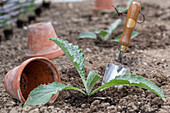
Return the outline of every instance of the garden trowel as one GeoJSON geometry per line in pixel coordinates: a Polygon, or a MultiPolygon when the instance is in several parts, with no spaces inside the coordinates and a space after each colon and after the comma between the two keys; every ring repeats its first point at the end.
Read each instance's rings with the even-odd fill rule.
{"type": "Polygon", "coordinates": [[[104,83],[111,81],[109,80],[113,80],[116,76],[127,74],[128,74],[129,70],[123,67],[122,62],[122,53],[126,52],[130,43],[131,38],[133,30],[136,24],[141,8],[140,4],[137,2],[132,2],[128,10],[128,11],[125,24],[123,33],[121,37],[119,42],[120,46],[119,51],[120,49],[120,51],[119,57],[120,63],[119,65],[109,64],[107,66],[103,80],[103,82],[101,83],[106,84],[104,83]]]}

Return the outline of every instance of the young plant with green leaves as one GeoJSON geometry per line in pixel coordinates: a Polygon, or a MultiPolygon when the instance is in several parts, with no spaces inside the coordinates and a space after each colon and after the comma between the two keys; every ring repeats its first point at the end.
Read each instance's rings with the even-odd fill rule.
{"type": "Polygon", "coordinates": [[[35,2],[35,0],[31,0],[31,4],[30,4],[26,7],[26,11],[29,11],[27,12],[34,15],[35,11],[36,8],[33,6],[35,2]]]}
{"type": "Polygon", "coordinates": [[[26,10],[26,8],[24,7],[22,2],[19,2],[19,6],[21,7],[19,19],[22,19],[20,20],[24,19],[26,10]]]}
{"type": "Polygon", "coordinates": [[[11,25],[12,24],[8,23],[8,19],[4,19],[0,20],[0,22],[1,26],[5,28],[6,29],[11,29],[11,25]]]}
{"type": "MultiPolygon", "coordinates": [[[[122,12],[123,12],[129,9],[130,4],[134,1],[132,0],[128,0],[127,5],[126,3],[126,8],[122,7],[118,7],[117,9],[122,12]]],[[[117,14],[117,12],[115,11],[112,12],[115,14],[117,14]]]]}
{"type": "Polygon", "coordinates": [[[91,32],[84,32],[80,34],[79,33],[78,39],[83,38],[97,39],[97,35],[100,36],[98,37],[102,39],[100,40],[106,41],[111,35],[119,25],[121,23],[121,19],[116,20],[114,23],[111,24],[107,30],[99,30],[95,28],[92,29],[96,32],[95,33],[91,32]]]}
{"type": "Polygon", "coordinates": [[[74,65],[78,72],[82,80],[83,84],[85,88],[85,91],[76,87],[69,86],[65,84],[56,82],[50,83],[47,85],[41,85],[31,91],[28,97],[26,103],[25,101],[24,107],[30,105],[35,105],[44,104],[48,102],[52,96],[60,91],[65,90],[76,90],[82,93],[82,94],[90,96],[94,94],[99,91],[102,91],[110,87],[112,87],[116,85],[129,85],[141,87],[149,90],[153,92],[159,96],[164,100],[165,100],[165,98],[162,90],[152,82],[150,80],[146,79],[141,76],[135,75],[125,74],[127,75],[118,76],[114,79],[100,86],[96,89],[92,90],[97,81],[102,77],[93,71],[89,72],[88,76],[86,79],[84,70],[85,66],[84,63],[87,58],[85,56],[84,58],[84,53],[82,53],[80,48],[78,46],[63,40],[59,38],[50,38],[50,40],[54,41],[63,51],[68,57],[74,65]]]}
{"type": "Polygon", "coordinates": [[[30,14],[34,15],[35,11],[35,8],[30,5],[26,8],[26,12],[27,10],[29,14],[30,12],[30,14]]]}
{"type": "MultiPolygon", "coordinates": [[[[100,37],[102,41],[104,41],[108,40],[108,39],[119,25],[121,23],[121,19],[116,20],[114,23],[111,24],[107,30],[98,30],[95,28],[92,29],[96,32],[95,33],[93,32],[85,32],[81,33],[78,35],[78,39],[88,38],[91,39],[97,39],[97,34],[99,37],[99,39],[100,37]]],[[[121,33],[119,36],[112,40],[110,41],[113,42],[118,42],[122,35],[121,33]]],[[[132,38],[131,36],[132,39],[136,37],[138,34],[138,32],[134,31],[132,34],[132,38]]]]}
{"type": "MultiPolygon", "coordinates": [[[[111,40],[111,42],[119,42],[120,39],[122,35],[122,33],[114,39],[111,40]]],[[[136,38],[134,37],[138,36],[139,33],[137,31],[133,31],[132,34],[131,39],[136,38]]]]}

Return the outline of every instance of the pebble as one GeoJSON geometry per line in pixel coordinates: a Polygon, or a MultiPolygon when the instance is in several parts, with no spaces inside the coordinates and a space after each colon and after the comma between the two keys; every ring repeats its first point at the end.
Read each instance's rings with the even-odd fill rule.
{"type": "Polygon", "coordinates": [[[103,103],[102,102],[101,107],[106,107],[110,106],[110,103],[103,103]]]}
{"type": "Polygon", "coordinates": [[[21,107],[19,107],[18,110],[20,112],[24,109],[21,107]]]}
{"type": "Polygon", "coordinates": [[[84,111],[84,113],[90,113],[91,110],[88,108],[87,107],[84,111]]]}
{"type": "Polygon", "coordinates": [[[16,108],[15,106],[14,109],[13,107],[9,113],[18,113],[17,109],[16,108]]]}
{"type": "Polygon", "coordinates": [[[156,104],[156,105],[164,103],[159,99],[161,98],[157,97],[152,100],[152,104],[156,104]]]}
{"type": "Polygon", "coordinates": [[[16,103],[14,101],[12,101],[8,103],[7,102],[6,106],[14,106],[16,103]]]}
{"type": "Polygon", "coordinates": [[[101,100],[96,100],[90,105],[96,106],[94,105],[99,105],[100,101],[101,100]]]}
{"type": "Polygon", "coordinates": [[[91,53],[93,51],[89,48],[86,48],[86,52],[87,51],[91,53]]]}
{"type": "Polygon", "coordinates": [[[107,106],[107,110],[111,110],[112,112],[112,110],[116,111],[116,107],[113,105],[108,107],[107,106]]]}
{"type": "Polygon", "coordinates": [[[28,30],[28,27],[24,26],[23,28],[24,30],[28,30]]]}
{"type": "Polygon", "coordinates": [[[28,113],[40,113],[38,108],[32,110],[28,113]]]}
{"type": "Polygon", "coordinates": [[[90,106],[91,111],[93,111],[97,110],[97,106],[90,105],[92,106],[90,106]]]}
{"type": "Polygon", "coordinates": [[[53,108],[51,113],[57,113],[58,111],[54,109],[53,108]]]}
{"type": "Polygon", "coordinates": [[[132,104],[132,108],[135,110],[137,110],[137,108],[135,104],[133,102],[132,104]]]}
{"type": "Polygon", "coordinates": [[[65,111],[61,110],[57,113],[65,113],[63,112],[65,111]]]}
{"type": "Polygon", "coordinates": [[[163,109],[162,109],[158,112],[161,113],[168,113],[168,111],[163,109]]]}
{"type": "Polygon", "coordinates": [[[23,108],[23,111],[28,112],[26,111],[31,111],[29,110],[33,107],[27,106],[23,108]]]}
{"type": "Polygon", "coordinates": [[[145,62],[141,62],[145,65],[147,65],[147,63],[145,62]]]}
{"type": "Polygon", "coordinates": [[[84,108],[86,107],[86,104],[82,104],[81,107],[84,108]]]}
{"type": "Polygon", "coordinates": [[[47,107],[41,107],[40,110],[41,112],[47,109],[47,107]]]}
{"type": "Polygon", "coordinates": [[[47,108],[51,109],[54,109],[54,106],[50,106],[47,108]]]}

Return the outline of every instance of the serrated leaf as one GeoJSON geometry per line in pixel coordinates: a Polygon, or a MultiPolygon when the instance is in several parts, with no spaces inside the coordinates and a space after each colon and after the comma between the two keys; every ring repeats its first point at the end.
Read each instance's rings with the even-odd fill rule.
{"type": "Polygon", "coordinates": [[[95,33],[91,32],[84,32],[80,34],[79,33],[78,39],[83,38],[96,39],[97,39],[97,37],[95,33]]]}
{"type": "MultiPolygon", "coordinates": [[[[121,33],[120,35],[115,38],[116,39],[111,40],[111,42],[119,42],[120,39],[122,35],[121,33]]],[[[132,39],[136,37],[136,35],[137,37],[139,33],[137,31],[133,31],[131,38],[132,39]]]]}
{"type": "Polygon", "coordinates": [[[91,91],[93,88],[95,84],[101,77],[101,76],[97,74],[93,71],[92,71],[88,74],[87,81],[87,86],[88,90],[87,94],[90,95],[91,91]]]}
{"type": "Polygon", "coordinates": [[[147,89],[153,92],[159,96],[165,101],[165,98],[163,92],[159,87],[149,80],[145,78],[141,77],[143,76],[134,75],[126,74],[122,76],[118,76],[114,79],[106,83],[93,91],[91,94],[92,95],[98,91],[102,89],[104,89],[117,85],[128,85],[137,86],[142,88],[147,89]]]}
{"type": "Polygon", "coordinates": [[[80,46],[74,45],[73,44],[68,42],[68,41],[63,40],[59,38],[50,38],[50,40],[54,41],[63,51],[68,57],[74,65],[76,68],[78,72],[79,73],[85,87],[85,88],[87,92],[87,86],[85,76],[84,70],[83,70],[85,66],[84,63],[86,59],[86,57],[84,57],[84,53],[82,53],[79,47],[80,46]]]}
{"type": "Polygon", "coordinates": [[[46,104],[55,93],[56,95],[59,91],[71,89],[76,90],[84,94],[86,93],[84,92],[80,89],[70,86],[68,86],[62,83],[54,82],[52,83],[51,83],[47,85],[41,85],[36,88],[33,90],[32,90],[27,99],[24,105],[24,107],[29,105],[33,105],[46,104]]]}

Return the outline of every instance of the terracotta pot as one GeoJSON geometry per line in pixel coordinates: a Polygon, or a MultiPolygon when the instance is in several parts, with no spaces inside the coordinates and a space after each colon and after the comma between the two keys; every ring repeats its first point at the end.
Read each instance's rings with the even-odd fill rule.
{"type": "Polygon", "coordinates": [[[43,22],[39,23],[28,26],[28,48],[26,56],[30,58],[31,57],[45,57],[49,59],[52,59],[60,56],[64,54],[64,53],[59,46],[56,45],[53,41],[49,40],[49,38],[53,38],[57,37],[57,36],[54,29],[53,30],[53,26],[52,26],[51,22],[43,22]]]}
{"type": "Polygon", "coordinates": [[[113,10],[112,3],[113,5],[113,0],[96,0],[95,3],[95,5],[93,9],[95,11],[100,11],[109,10],[113,10]]]}
{"type": "MultiPolygon", "coordinates": [[[[24,103],[27,99],[30,92],[35,88],[42,84],[46,84],[51,83],[55,81],[57,82],[61,82],[59,73],[56,67],[51,61],[46,58],[42,57],[34,57],[36,58],[31,58],[25,61],[19,66],[13,69],[6,74],[4,81],[4,85],[7,92],[14,98],[15,98],[24,103]]],[[[53,96],[49,102],[52,103],[55,101],[58,95],[58,92],[57,94],[53,96]]]]}

